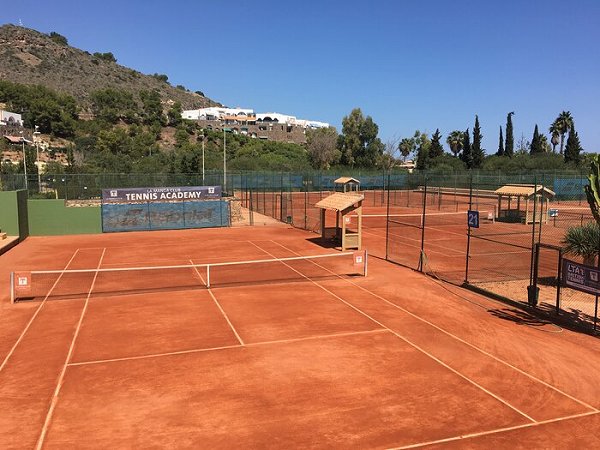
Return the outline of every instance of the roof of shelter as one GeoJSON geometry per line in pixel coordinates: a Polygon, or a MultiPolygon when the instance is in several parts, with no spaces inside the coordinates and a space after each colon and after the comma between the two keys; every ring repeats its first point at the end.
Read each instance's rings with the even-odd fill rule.
{"type": "Polygon", "coordinates": [[[16,144],[26,142],[24,143],[30,144],[33,142],[21,136],[14,136],[4,135],[4,137],[8,142],[16,144]]]}
{"type": "Polygon", "coordinates": [[[357,183],[360,184],[360,181],[354,178],[350,177],[341,177],[335,180],[334,179],[334,183],[339,184],[345,184],[351,182],[357,183]]]}
{"type": "Polygon", "coordinates": [[[506,185],[494,191],[496,195],[508,196],[532,197],[534,193],[543,195],[551,198],[555,196],[555,192],[546,187],[540,185],[518,184],[513,184],[509,185],[506,185]]]}
{"type": "Polygon", "coordinates": [[[331,210],[342,211],[359,202],[364,199],[364,195],[357,193],[343,193],[339,192],[331,195],[319,201],[315,206],[322,209],[327,209],[331,210]]]}

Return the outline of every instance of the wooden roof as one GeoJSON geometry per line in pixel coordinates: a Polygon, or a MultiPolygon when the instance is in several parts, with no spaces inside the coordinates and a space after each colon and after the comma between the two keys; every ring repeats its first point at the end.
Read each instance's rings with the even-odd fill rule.
{"type": "Polygon", "coordinates": [[[357,183],[360,184],[360,181],[354,178],[350,177],[341,177],[335,180],[334,179],[334,183],[339,184],[345,184],[351,182],[357,183]]]}
{"type": "Polygon", "coordinates": [[[319,201],[315,206],[322,209],[326,209],[338,211],[342,211],[359,202],[364,199],[364,195],[354,192],[345,193],[335,193],[319,201]]]}
{"type": "Polygon", "coordinates": [[[506,185],[494,191],[495,194],[504,196],[525,197],[530,197],[534,195],[534,193],[540,195],[540,194],[546,197],[552,198],[556,195],[555,192],[546,187],[539,185],[516,184],[512,185],[506,185]]]}

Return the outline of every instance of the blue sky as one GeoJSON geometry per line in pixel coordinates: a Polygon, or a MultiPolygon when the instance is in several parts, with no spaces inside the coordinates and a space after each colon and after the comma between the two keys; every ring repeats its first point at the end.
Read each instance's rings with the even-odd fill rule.
{"type": "Polygon", "coordinates": [[[471,128],[478,113],[487,151],[492,154],[497,148],[499,125],[504,126],[507,112],[514,111],[515,142],[523,135],[530,140],[536,122],[544,132],[561,110],[571,110],[585,151],[600,152],[600,0],[578,0],[573,2],[545,1],[440,1],[302,1],[298,2],[220,1],[114,1],[90,2],[59,0],[50,2],[14,0],[9,8],[0,9],[0,24],[23,22],[24,26],[44,32],[56,31],[66,36],[71,45],[90,51],[113,52],[119,63],[147,73],[166,73],[173,85],[182,84],[192,90],[200,90],[213,99],[227,105],[254,108],[257,112],[275,111],[332,123],[340,132],[342,118],[357,106],[367,115],[371,115],[380,128],[382,141],[413,135],[415,128],[432,133],[437,127],[444,135],[453,130],[471,128]]]}

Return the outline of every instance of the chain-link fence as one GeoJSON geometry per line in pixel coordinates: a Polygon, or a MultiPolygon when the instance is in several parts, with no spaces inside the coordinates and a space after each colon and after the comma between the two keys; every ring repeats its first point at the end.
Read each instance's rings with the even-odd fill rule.
{"type": "MultiPolygon", "coordinates": [[[[291,173],[238,171],[228,173],[225,179],[221,171],[202,174],[74,174],[42,175],[40,186],[35,175],[27,179],[30,196],[40,194],[70,200],[91,200],[99,198],[102,188],[220,185],[225,195],[232,199],[232,223],[251,224],[278,221],[317,233],[321,230],[321,214],[314,204],[335,191],[335,179],[349,175],[360,180],[363,196],[363,241],[371,254],[456,284],[468,284],[526,305],[530,302],[534,284],[539,288],[539,308],[553,314],[559,314],[577,324],[590,324],[597,320],[594,296],[569,289],[560,290],[558,267],[570,228],[594,223],[582,188],[588,183],[584,172],[568,171],[527,174],[473,173],[434,174],[398,172],[315,172],[291,173]],[[478,226],[468,226],[469,211],[478,212],[478,226]],[[506,186],[510,187],[505,195],[499,197],[498,190],[506,186]],[[536,261],[538,273],[534,283],[536,261]]],[[[24,189],[24,177],[18,174],[2,174],[0,178],[2,189],[24,189]]]]}

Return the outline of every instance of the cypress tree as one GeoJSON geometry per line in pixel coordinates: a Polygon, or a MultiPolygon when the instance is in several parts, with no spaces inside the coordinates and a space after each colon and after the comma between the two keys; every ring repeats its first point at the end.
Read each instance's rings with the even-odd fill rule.
{"type": "Polygon", "coordinates": [[[514,153],[514,140],[513,133],[512,116],[515,112],[511,112],[507,114],[506,132],[505,151],[505,155],[512,157],[514,153]]]}
{"type": "Polygon", "coordinates": [[[473,131],[473,143],[471,147],[472,161],[472,168],[479,168],[483,165],[484,157],[485,156],[483,150],[481,147],[482,136],[478,116],[476,115],[475,123],[473,131]]]}
{"type": "Polygon", "coordinates": [[[468,127],[464,134],[463,139],[463,150],[461,156],[462,161],[463,161],[468,169],[471,169],[473,166],[473,160],[471,148],[469,128],[468,127]]]}
{"type": "Polygon", "coordinates": [[[530,146],[530,154],[533,155],[544,152],[541,143],[541,138],[538,130],[538,126],[536,123],[532,139],[530,146]]]}
{"type": "Polygon", "coordinates": [[[505,152],[504,147],[504,142],[502,128],[500,125],[499,140],[499,141],[497,153],[498,156],[504,156],[505,152]]]}
{"type": "Polygon", "coordinates": [[[564,158],[565,162],[572,162],[579,165],[581,156],[580,154],[583,150],[581,146],[578,134],[575,129],[574,122],[571,127],[564,152],[564,158]]]}
{"type": "Polygon", "coordinates": [[[437,131],[433,134],[431,142],[428,153],[429,159],[434,159],[439,157],[443,155],[443,147],[440,141],[442,136],[438,129],[435,130],[437,131]]]}

